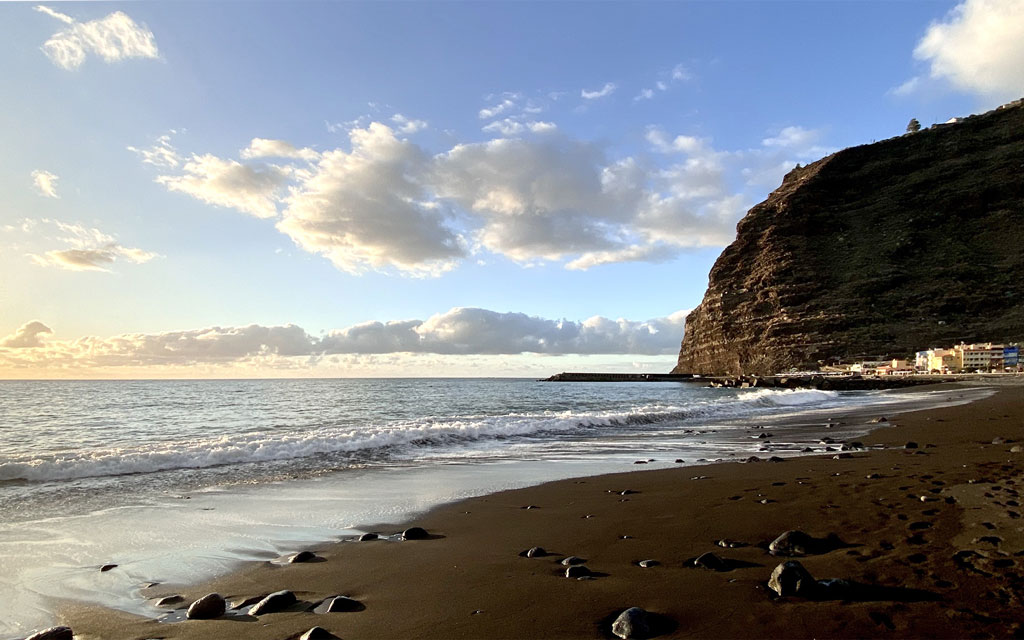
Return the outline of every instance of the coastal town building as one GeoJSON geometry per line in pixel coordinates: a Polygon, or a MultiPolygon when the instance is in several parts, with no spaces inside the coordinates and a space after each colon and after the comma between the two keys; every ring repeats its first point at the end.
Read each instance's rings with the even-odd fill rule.
{"type": "Polygon", "coordinates": [[[1003,348],[1003,363],[1004,369],[1015,368],[1019,368],[1021,364],[1019,357],[1019,345],[1009,345],[1003,348]]]}
{"type": "Polygon", "coordinates": [[[973,372],[978,371],[998,371],[1003,369],[1003,353],[1005,345],[988,343],[976,344],[966,344],[962,343],[953,347],[957,369],[961,371],[973,372]]]}
{"type": "Polygon", "coordinates": [[[928,352],[927,367],[926,372],[931,373],[950,373],[956,370],[956,356],[952,349],[930,349],[928,352]]]}

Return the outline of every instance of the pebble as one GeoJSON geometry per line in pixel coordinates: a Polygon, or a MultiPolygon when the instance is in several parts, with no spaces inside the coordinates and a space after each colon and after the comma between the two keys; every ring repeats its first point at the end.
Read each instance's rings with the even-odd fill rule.
{"type": "Polygon", "coordinates": [[[338,637],[321,627],[315,625],[300,636],[299,640],[334,640],[338,637]]]}
{"type": "Polygon", "coordinates": [[[71,628],[66,626],[55,626],[40,631],[26,638],[26,640],[73,640],[73,632],[71,628]]]}
{"type": "Polygon", "coordinates": [[[570,556],[563,559],[560,563],[565,566],[577,565],[581,565],[585,563],[585,560],[576,556],[570,556]]]}
{"type": "Polygon", "coordinates": [[[725,561],[714,553],[706,552],[696,558],[693,562],[694,566],[716,571],[724,571],[727,567],[725,561]]]}
{"type": "Polygon", "coordinates": [[[591,572],[585,565],[580,564],[566,567],[564,575],[568,578],[574,578],[587,577],[591,576],[591,572]]]}
{"type": "Polygon", "coordinates": [[[904,445],[904,449],[916,449],[919,447],[918,443],[917,443],[913,441],[909,441],[904,445]]]}
{"type": "Polygon", "coordinates": [[[651,559],[646,560],[638,561],[638,565],[643,568],[649,568],[660,565],[659,561],[651,559]]]}
{"type": "Polygon", "coordinates": [[[261,600],[249,610],[249,614],[256,616],[280,611],[289,607],[297,602],[297,599],[293,592],[286,590],[282,590],[270,594],[261,600]]]}
{"type": "Polygon", "coordinates": [[[546,550],[541,547],[532,547],[524,553],[525,557],[531,558],[538,557],[542,557],[547,555],[546,550]]]}
{"type": "Polygon", "coordinates": [[[100,570],[102,572],[107,572],[119,566],[116,564],[106,564],[102,566],[101,565],[100,570]]]}
{"type": "Polygon", "coordinates": [[[180,595],[171,595],[164,597],[160,598],[155,604],[158,606],[167,606],[177,604],[183,601],[185,599],[180,595]]]}
{"type": "Polygon", "coordinates": [[[815,543],[815,539],[807,533],[797,530],[790,530],[781,534],[769,544],[769,554],[777,556],[799,556],[807,554],[815,543]]]}
{"type": "Polygon", "coordinates": [[[379,538],[378,534],[370,532],[363,534],[359,536],[358,541],[362,542],[378,540],[379,538]]]}
{"type": "Polygon", "coordinates": [[[310,562],[318,558],[313,552],[306,550],[294,554],[287,559],[289,564],[310,562]]]}
{"type": "Polygon", "coordinates": [[[651,631],[650,616],[644,609],[637,607],[632,607],[622,611],[612,624],[612,631],[614,635],[625,640],[632,639],[649,637],[651,631]]]}
{"type": "Polygon", "coordinates": [[[404,530],[401,536],[402,540],[421,540],[428,539],[429,535],[427,531],[420,527],[411,527],[405,530],[404,530]]]}
{"type": "Polygon", "coordinates": [[[330,599],[325,610],[327,613],[342,612],[348,612],[360,610],[362,607],[361,603],[353,599],[346,596],[338,596],[330,599]]]}
{"type": "Polygon", "coordinates": [[[212,593],[206,595],[192,603],[189,607],[186,614],[186,619],[210,619],[222,616],[226,610],[226,603],[223,597],[216,593],[212,593]]]}

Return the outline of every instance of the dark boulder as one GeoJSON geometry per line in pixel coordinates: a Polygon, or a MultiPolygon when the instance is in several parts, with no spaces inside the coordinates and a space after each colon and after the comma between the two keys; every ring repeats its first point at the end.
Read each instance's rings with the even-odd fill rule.
{"type": "Polygon", "coordinates": [[[811,594],[817,585],[810,573],[797,561],[788,561],[778,565],[771,574],[768,584],[769,588],[780,596],[805,595],[811,594]]]}
{"type": "Polygon", "coordinates": [[[426,530],[420,527],[411,527],[402,532],[402,540],[422,540],[429,539],[430,536],[426,530]]]}

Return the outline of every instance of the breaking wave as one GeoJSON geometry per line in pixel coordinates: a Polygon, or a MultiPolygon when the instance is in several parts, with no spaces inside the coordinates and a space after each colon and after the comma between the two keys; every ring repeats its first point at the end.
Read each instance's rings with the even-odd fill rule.
{"type": "Polygon", "coordinates": [[[423,419],[360,427],[326,427],[222,436],[140,444],[125,447],[92,449],[46,457],[14,456],[0,462],[0,482],[22,481],[41,482],[207,468],[229,465],[274,462],[333,455],[347,455],[365,460],[400,451],[406,454],[426,449],[435,450],[474,442],[532,438],[555,438],[587,434],[596,431],[607,433],[654,426],[670,429],[675,425],[691,426],[698,420],[740,417],[751,414],[762,414],[772,408],[782,409],[823,404],[838,399],[835,391],[755,389],[741,392],[736,396],[693,402],[686,406],[658,404],[634,407],[627,410],[578,412],[570,411],[423,419]]]}

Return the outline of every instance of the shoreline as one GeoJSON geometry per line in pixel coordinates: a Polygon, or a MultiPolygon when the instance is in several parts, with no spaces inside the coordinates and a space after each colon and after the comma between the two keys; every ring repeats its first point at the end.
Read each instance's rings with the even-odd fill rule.
{"type": "MultiPolygon", "coordinates": [[[[798,627],[772,626],[771,615],[750,627],[723,626],[718,634],[705,625],[710,620],[728,623],[704,611],[705,622],[695,625],[693,610],[676,602],[683,593],[715,605],[723,589],[754,609],[777,607],[760,585],[777,562],[756,545],[770,537],[763,528],[787,510],[795,522],[779,530],[798,528],[820,536],[835,532],[845,539],[851,535],[820,524],[874,505],[841,505],[834,486],[823,496],[816,495],[859,466],[878,466],[877,458],[893,458],[909,468],[935,462],[953,442],[948,440],[931,449],[926,440],[916,452],[890,449],[853,452],[850,459],[810,456],[787,459],[786,464],[719,464],[585,477],[490,494],[436,507],[411,522],[444,537],[416,542],[338,543],[313,547],[326,562],[285,566],[256,562],[207,583],[185,587],[159,585],[143,592],[153,598],[178,592],[190,600],[216,589],[233,601],[288,588],[308,605],[332,595],[348,594],[364,603],[366,611],[343,614],[316,614],[298,610],[262,616],[168,624],[94,606],[66,603],[58,611],[81,637],[126,638],[142,637],[189,638],[216,637],[243,629],[254,638],[291,638],[317,623],[343,637],[606,637],[613,600],[621,600],[621,608],[638,605],[676,621],[677,629],[667,637],[742,635],[804,635],[798,627]],[[560,577],[555,558],[518,558],[519,551],[540,545],[555,553],[585,557],[591,569],[608,575],[583,583],[560,577]],[[682,560],[710,550],[753,566],[720,574],[682,567],[682,560]],[[714,546],[714,536],[751,542],[749,547],[725,550],[714,546]],[[644,570],[635,565],[644,556],[660,560],[660,566],[644,570]],[[502,608],[515,612],[524,608],[536,613],[527,620],[501,613],[502,608]],[[606,492],[621,486],[637,492],[623,499],[606,492]],[[786,477],[806,465],[805,480],[786,477]],[[562,601],[577,611],[567,621],[562,601]],[[830,508],[809,504],[827,496],[830,508]],[[824,470],[836,468],[843,476],[823,476],[824,470]],[[705,520],[711,514],[721,521],[715,526],[705,520]],[[749,534],[754,520],[761,534],[749,534]]],[[[878,429],[861,439],[866,445],[883,443],[931,423],[930,414],[954,411],[960,421],[971,417],[976,409],[996,402],[1021,425],[1021,387],[998,385],[996,396],[969,405],[911,413],[899,419],[900,429],[878,429]]],[[[807,558],[805,564],[816,577],[843,577],[865,581],[844,551],[828,553],[844,571],[821,570],[819,558],[807,558]]],[[[887,629],[869,620],[870,625],[841,626],[807,633],[827,635],[875,635],[887,629]]],[[[862,513],[862,517],[839,520],[845,530],[879,518],[862,513]]],[[[824,612],[840,605],[815,601],[811,607],[824,612]]],[[[863,562],[868,565],[889,554],[873,552],[863,562]]],[[[884,475],[871,483],[882,489],[891,478],[884,475]]],[[[401,530],[380,525],[382,534],[401,530]]],[[[909,545],[892,540],[893,550],[909,545]]],[[[872,603],[886,610],[893,603],[872,603]]],[[[908,579],[901,568],[900,584],[908,579]]]]}

